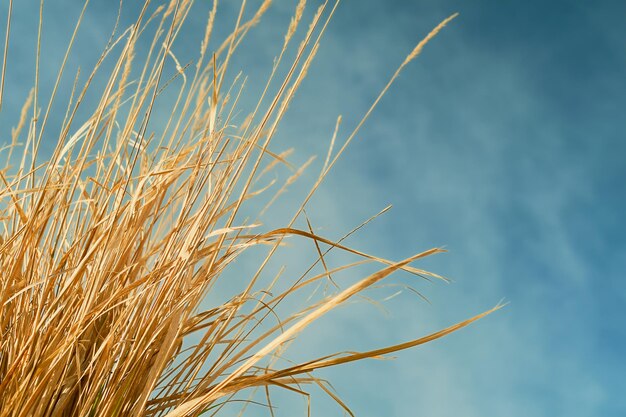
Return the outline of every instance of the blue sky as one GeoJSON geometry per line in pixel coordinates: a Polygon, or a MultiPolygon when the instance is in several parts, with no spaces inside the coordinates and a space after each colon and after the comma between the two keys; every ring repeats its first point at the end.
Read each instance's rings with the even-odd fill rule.
{"type": "MultiPolygon", "coordinates": [[[[312,67],[279,132],[275,149],[296,146],[295,162],[303,162],[312,154],[324,155],[337,115],[344,115],[343,138],[354,126],[412,47],[445,17],[457,11],[461,15],[427,47],[422,55],[405,70],[312,203],[310,214],[315,225],[334,239],[390,203],[395,207],[349,242],[358,249],[396,260],[432,246],[445,246],[450,252],[425,261],[424,267],[453,279],[454,284],[425,284],[400,275],[393,280],[413,285],[431,300],[430,305],[406,293],[385,304],[388,316],[366,305],[350,305],[312,327],[302,340],[306,350],[323,354],[339,349],[376,347],[415,338],[489,308],[505,297],[509,306],[473,326],[427,346],[400,353],[394,361],[369,361],[323,372],[358,416],[619,416],[626,414],[623,349],[626,341],[625,315],[626,228],[623,222],[626,170],[623,112],[626,107],[626,3],[618,1],[570,1],[344,0],[340,5],[312,67]]],[[[34,37],[36,0],[17,2],[6,101],[0,121],[2,142],[33,80],[29,72],[34,37]]],[[[232,66],[250,76],[249,96],[255,97],[254,81],[265,78],[296,2],[279,0],[254,30],[232,66]]],[[[94,0],[72,65],[90,66],[100,50],[90,45],[103,42],[113,22],[117,1],[94,0]]],[[[47,3],[44,64],[55,69],[70,32],[68,8],[81,2],[62,0],[47,3]]],[[[217,31],[227,32],[238,2],[222,2],[217,31]]],[[[341,415],[341,409],[325,402],[319,392],[313,403],[313,415],[341,415]]],[[[199,13],[190,20],[190,36],[203,25],[208,1],[198,1],[199,13]]],[[[287,203],[302,194],[297,189],[287,194],[287,203]]],[[[308,5],[308,17],[318,2],[308,5]]],[[[276,415],[291,415],[284,408],[276,415]]],[[[0,7],[5,16],[6,0],[0,7]]]]}

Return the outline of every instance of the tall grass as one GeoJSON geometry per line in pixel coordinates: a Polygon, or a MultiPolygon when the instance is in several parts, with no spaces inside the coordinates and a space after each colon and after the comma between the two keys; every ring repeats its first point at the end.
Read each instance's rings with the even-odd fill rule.
{"type": "MultiPolygon", "coordinates": [[[[211,38],[218,4],[214,1],[196,59],[186,66],[178,61],[174,44],[194,7],[192,0],[174,0],[154,8],[146,1],[134,25],[114,31],[96,66],[88,74],[76,75],[64,117],[51,117],[59,102],[57,95],[88,5],[81,11],[49,97],[41,97],[40,72],[49,70],[43,64],[41,13],[31,15],[39,21],[35,84],[12,131],[11,141],[5,149],[6,166],[0,173],[1,188],[0,283],[0,416],[195,416],[207,411],[214,413],[258,390],[269,398],[269,386],[306,394],[307,386],[316,385],[347,409],[325,381],[316,378],[314,370],[383,355],[425,343],[460,329],[494,310],[409,342],[370,351],[317,357],[287,366],[280,360],[289,344],[311,323],[398,270],[426,278],[442,278],[410,264],[442,251],[435,247],[400,261],[384,260],[322,237],[310,226],[297,230],[298,219],[306,219],[306,205],[404,66],[417,57],[426,43],[454,17],[444,20],[411,52],[360,122],[339,146],[336,131],[322,171],[293,217],[277,219],[284,226],[271,229],[240,213],[266,191],[263,174],[280,165],[289,165],[285,155],[272,152],[270,145],[278,125],[310,65],[336,5],[325,3],[314,12],[309,26],[300,30],[306,1],[298,2],[264,90],[251,114],[240,122],[235,116],[240,95],[245,93],[243,77],[228,77],[229,63],[246,35],[268,9],[271,1],[266,1],[246,19],[244,1],[234,31],[218,44],[211,38]],[[303,275],[263,280],[268,265],[290,235],[314,242],[317,260],[303,275]],[[236,294],[225,301],[207,307],[207,298],[235,260],[257,261],[243,256],[254,248],[265,248],[264,257],[236,294]],[[352,285],[310,298],[311,290],[343,270],[367,263],[380,265],[380,269],[352,285]],[[355,263],[332,268],[326,261],[329,251],[343,251],[360,257],[355,263]],[[291,299],[300,303],[300,310],[277,319],[278,305],[291,299]],[[41,155],[42,144],[57,141],[52,153],[41,155]],[[154,120],[156,110],[170,119],[154,120]],[[297,32],[302,40],[292,47],[297,32]],[[88,93],[99,100],[86,100],[88,93]]],[[[11,66],[6,53],[11,44],[11,1],[9,3],[0,92],[12,94],[4,79],[11,66]]],[[[288,184],[302,172],[297,169],[288,184]]]]}

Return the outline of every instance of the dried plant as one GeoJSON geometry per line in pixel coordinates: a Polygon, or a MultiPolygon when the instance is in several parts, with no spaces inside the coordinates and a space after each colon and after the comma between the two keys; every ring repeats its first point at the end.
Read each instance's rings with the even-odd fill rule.
{"type": "MultiPolygon", "coordinates": [[[[83,83],[77,72],[66,114],[50,136],[55,99],[87,7],[82,9],[47,104],[40,98],[41,11],[38,37],[35,84],[12,131],[11,143],[5,149],[6,166],[2,171],[0,257],[0,416],[187,416],[218,412],[244,394],[261,388],[270,404],[269,386],[306,394],[306,387],[315,384],[349,411],[326,382],[314,376],[317,369],[380,356],[431,341],[463,327],[495,309],[411,342],[360,353],[340,353],[285,366],[281,359],[289,343],[314,321],[399,269],[424,278],[442,278],[409,264],[442,251],[437,247],[396,262],[369,255],[317,235],[312,226],[296,229],[298,219],[307,219],[305,207],[402,68],[419,54],[423,47],[454,15],[442,22],[409,55],[362,120],[336,152],[334,136],[321,174],[292,218],[280,219],[284,227],[268,230],[256,220],[242,219],[241,211],[269,187],[262,186],[265,172],[287,163],[287,153],[276,154],[269,149],[276,129],[309,67],[336,6],[325,3],[317,9],[290,63],[283,62],[304,15],[305,0],[299,0],[266,86],[253,111],[241,122],[234,116],[245,82],[240,76],[227,86],[229,62],[247,33],[259,21],[271,2],[266,0],[247,21],[244,1],[233,33],[212,49],[212,34],[218,2],[214,0],[196,61],[182,66],[176,57],[174,43],[193,8],[192,0],[174,0],[155,8],[146,1],[134,25],[114,32],[96,65],[83,83]],[[287,237],[295,235],[315,243],[318,259],[302,276],[275,277],[266,282],[267,267],[287,237]],[[257,262],[244,256],[254,247],[265,248],[265,255],[243,285],[226,302],[206,306],[207,295],[236,259],[257,262]],[[308,298],[313,288],[341,271],[368,263],[381,265],[378,271],[345,288],[308,298]],[[326,260],[330,251],[343,251],[360,257],[358,262],[330,269],[326,260]],[[278,305],[294,297],[302,308],[274,322],[278,305]],[[50,155],[39,156],[42,141],[58,143],[50,155]],[[156,109],[171,116],[168,120],[153,121],[156,109]],[[174,100],[163,98],[163,92],[177,91],[174,100]],[[84,98],[96,90],[97,104],[84,98]]],[[[11,44],[11,4],[10,0],[0,90],[6,95],[7,50],[11,44]]],[[[286,186],[301,174],[300,168],[287,181],[286,186]]]]}

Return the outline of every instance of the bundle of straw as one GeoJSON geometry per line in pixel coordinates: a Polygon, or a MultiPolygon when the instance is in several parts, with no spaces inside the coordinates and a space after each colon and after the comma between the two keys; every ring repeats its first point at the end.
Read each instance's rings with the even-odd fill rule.
{"type": "MultiPolygon", "coordinates": [[[[454,15],[442,22],[408,55],[363,119],[335,153],[332,146],[320,175],[292,219],[284,219],[283,226],[269,231],[255,221],[239,220],[242,209],[262,191],[257,180],[268,170],[288,162],[269,148],[276,129],[309,67],[336,6],[325,3],[317,9],[290,63],[283,62],[302,20],[305,0],[299,1],[263,93],[252,113],[237,127],[233,116],[244,84],[239,76],[228,86],[224,83],[231,58],[250,29],[257,24],[271,2],[266,0],[249,20],[244,19],[245,1],[233,32],[211,50],[217,0],[213,4],[196,61],[188,65],[179,64],[173,46],[194,6],[192,0],[173,0],[154,9],[146,0],[134,25],[113,33],[96,66],[82,84],[77,74],[53,152],[38,160],[42,143],[49,140],[56,94],[89,2],[85,2],[48,100],[43,104],[37,80],[12,133],[12,142],[5,148],[7,165],[0,173],[1,187],[0,286],[0,416],[196,416],[208,411],[219,412],[242,392],[276,386],[305,394],[306,385],[317,385],[345,407],[326,382],[314,377],[317,369],[380,356],[442,337],[493,311],[489,311],[431,335],[383,349],[321,357],[288,366],[277,366],[286,346],[315,320],[399,269],[423,277],[441,278],[409,264],[441,251],[433,248],[398,262],[369,255],[317,235],[312,228],[296,229],[296,221],[306,216],[305,206],[404,66],[418,55],[424,46],[454,15]],[[319,260],[300,277],[290,277],[285,290],[276,291],[279,276],[264,286],[260,277],[286,237],[297,235],[315,243],[319,260]],[[379,263],[382,269],[345,288],[312,300],[296,312],[271,325],[278,304],[296,296],[303,304],[302,289],[311,288],[340,270],[362,263],[379,263]],[[243,286],[227,301],[206,307],[207,296],[233,262],[253,247],[267,248],[266,255],[243,286]],[[330,250],[347,252],[363,258],[355,264],[330,269],[324,259],[330,250]],[[156,107],[171,116],[163,123],[152,123],[156,107]],[[99,79],[98,102],[92,105],[84,96],[95,89],[99,79]],[[141,39],[151,36],[149,49],[138,51],[141,39]],[[161,93],[176,91],[175,100],[164,100],[161,93]],[[104,71],[103,61],[113,61],[104,71]]],[[[0,101],[4,95],[13,1],[9,1],[0,101]]],[[[38,42],[36,68],[39,81],[41,46],[38,42]]]]}

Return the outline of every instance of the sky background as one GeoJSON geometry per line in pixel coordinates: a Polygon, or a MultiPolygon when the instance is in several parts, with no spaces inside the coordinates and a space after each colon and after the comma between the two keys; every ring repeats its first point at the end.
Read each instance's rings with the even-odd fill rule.
{"type": "MultiPolygon", "coordinates": [[[[317,56],[278,133],[274,150],[296,147],[295,163],[302,163],[312,154],[320,155],[309,176],[302,179],[305,192],[322,164],[337,115],[345,119],[338,139],[345,138],[416,43],[440,21],[456,11],[461,15],[430,43],[419,58],[405,69],[311,204],[309,215],[321,234],[336,239],[390,203],[394,208],[349,241],[352,247],[387,258],[400,259],[433,246],[443,246],[450,251],[417,265],[451,278],[454,284],[424,283],[400,274],[393,281],[412,285],[430,299],[431,305],[406,292],[385,304],[387,315],[363,303],[343,308],[311,328],[303,338],[298,352],[323,354],[347,348],[368,349],[416,338],[488,309],[504,298],[510,305],[486,319],[434,343],[397,354],[394,361],[366,361],[321,373],[360,417],[609,416],[626,416],[625,376],[626,230],[624,223],[626,152],[623,115],[626,108],[626,3],[621,1],[371,0],[343,0],[327,31],[317,56]]],[[[16,1],[5,106],[0,117],[0,139],[4,142],[31,84],[37,1],[16,1]]],[[[234,73],[242,69],[250,79],[246,92],[254,100],[261,80],[268,75],[296,1],[279,0],[250,34],[232,66],[234,73]]],[[[114,23],[117,1],[93,0],[71,65],[92,66],[114,23]]],[[[81,2],[74,0],[48,1],[45,9],[44,68],[57,68],[81,2]]],[[[217,38],[231,29],[239,2],[224,1],[218,10],[217,38]]],[[[314,391],[312,415],[342,415],[341,409],[314,391]]],[[[198,12],[190,18],[189,37],[202,32],[209,2],[198,1],[198,12]]],[[[279,408],[276,415],[306,415],[301,401],[285,398],[303,408],[279,408]]],[[[296,187],[283,200],[297,204],[303,193],[296,187]]],[[[177,54],[192,54],[197,46],[179,42],[177,54]]],[[[42,71],[43,92],[54,79],[42,71]]],[[[129,2],[127,18],[128,25],[137,6],[129,2]]],[[[319,2],[311,1],[307,10],[308,18],[319,2]]],[[[1,1],[0,10],[5,17],[8,1],[1,1]]]]}

